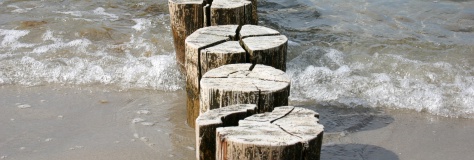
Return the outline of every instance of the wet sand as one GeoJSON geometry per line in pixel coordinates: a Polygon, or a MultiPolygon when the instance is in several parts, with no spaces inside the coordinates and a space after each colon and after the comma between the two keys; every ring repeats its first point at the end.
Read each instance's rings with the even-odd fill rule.
{"type": "MultiPolygon", "coordinates": [[[[122,91],[104,86],[77,86],[71,87],[65,86],[50,85],[37,87],[5,86],[0,86],[0,159],[141,159],[194,159],[195,146],[194,131],[185,125],[185,91],[168,92],[145,90],[134,90],[122,91]]],[[[448,118],[436,116],[411,110],[393,110],[366,108],[346,108],[342,105],[327,102],[315,103],[305,103],[291,101],[291,105],[300,106],[313,109],[320,113],[321,122],[325,127],[324,142],[322,152],[322,159],[386,159],[390,160],[399,159],[469,159],[473,157],[474,139],[474,120],[470,119],[448,118]]]]}

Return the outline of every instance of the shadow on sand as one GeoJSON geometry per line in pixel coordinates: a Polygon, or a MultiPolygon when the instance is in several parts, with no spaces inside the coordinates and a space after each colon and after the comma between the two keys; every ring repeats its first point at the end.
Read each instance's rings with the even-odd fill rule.
{"type": "Polygon", "coordinates": [[[328,103],[320,103],[313,105],[306,105],[298,106],[313,110],[319,113],[320,117],[320,123],[324,125],[325,129],[325,133],[331,133],[340,132],[351,133],[361,131],[372,130],[382,128],[388,125],[394,121],[393,117],[384,113],[382,110],[376,108],[360,107],[351,107],[339,105],[328,103]]]}
{"type": "Polygon", "coordinates": [[[372,145],[348,143],[337,144],[333,144],[333,142],[341,143],[340,139],[345,137],[352,133],[356,132],[379,129],[385,127],[393,122],[394,118],[384,113],[381,109],[365,107],[353,107],[327,102],[318,103],[318,104],[298,106],[314,110],[320,114],[320,123],[324,125],[325,129],[323,139],[323,146],[321,152],[321,160],[377,160],[381,159],[386,160],[399,160],[398,155],[391,151],[381,147],[372,145]]]}

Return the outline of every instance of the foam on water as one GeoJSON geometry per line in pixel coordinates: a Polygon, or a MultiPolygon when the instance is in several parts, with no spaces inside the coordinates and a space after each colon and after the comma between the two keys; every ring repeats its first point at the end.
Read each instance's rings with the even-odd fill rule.
{"type": "Polygon", "coordinates": [[[0,73],[0,84],[14,84],[16,83],[29,86],[47,83],[76,84],[92,84],[96,83],[109,84],[115,84],[127,88],[150,88],[162,90],[177,90],[182,88],[181,76],[174,65],[174,56],[168,55],[159,55],[151,57],[143,58],[117,59],[113,57],[107,56],[95,61],[76,57],[69,59],[60,59],[52,61],[41,61],[29,56],[25,56],[19,59],[4,60],[0,67],[9,69],[0,73]],[[122,66],[108,66],[106,65],[109,58],[123,62],[122,66]]]}
{"type": "Polygon", "coordinates": [[[0,47],[3,48],[8,48],[12,50],[25,47],[30,47],[34,46],[34,44],[30,44],[18,42],[20,41],[17,40],[29,33],[29,31],[23,30],[8,30],[0,29],[0,37],[3,37],[2,41],[0,43],[0,47]]]}
{"type": "Polygon", "coordinates": [[[474,116],[474,83],[474,77],[471,73],[456,65],[441,61],[432,63],[409,59],[399,55],[394,55],[390,54],[382,55],[377,54],[363,59],[364,63],[337,50],[313,47],[289,62],[288,67],[288,73],[292,79],[291,98],[292,100],[336,103],[344,106],[355,107],[359,106],[368,107],[384,107],[413,109],[419,111],[426,111],[434,114],[446,116],[473,118],[474,116]],[[378,73],[373,71],[382,69],[383,67],[384,71],[378,73]]]}
{"type": "MultiPolygon", "coordinates": [[[[172,39],[169,34],[168,18],[161,14],[154,17],[148,17],[134,18],[129,15],[130,21],[118,22],[120,18],[117,13],[110,13],[111,8],[97,7],[95,9],[74,7],[74,10],[65,10],[59,9],[47,12],[44,16],[52,18],[37,28],[28,28],[24,30],[0,28],[0,85],[11,84],[19,84],[29,86],[40,85],[50,83],[87,85],[96,84],[114,85],[124,89],[131,89],[138,88],[171,91],[182,89],[184,85],[183,79],[175,63],[175,57],[171,45],[172,39]],[[113,25],[114,29],[104,26],[104,24],[113,25]],[[98,21],[103,25],[96,25],[98,21]]],[[[19,3],[22,8],[30,5],[19,3]]],[[[41,7],[34,11],[45,9],[41,7]]]]}
{"type": "MultiPolygon", "coordinates": [[[[372,107],[406,108],[446,116],[473,118],[474,106],[474,59],[472,55],[472,23],[474,22],[472,10],[468,7],[472,2],[443,1],[437,2],[401,0],[393,1],[375,1],[367,0],[356,2],[301,0],[267,0],[259,2],[259,24],[273,28],[289,37],[288,73],[292,78],[291,99],[297,101],[309,101],[353,107],[359,106],[372,107]]],[[[172,36],[165,1],[147,1],[135,2],[118,0],[113,3],[106,1],[80,1],[48,2],[18,1],[0,2],[0,85],[15,84],[30,86],[42,85],[50,83],[80,85],[105,85],[116,86],[122,89],[150,89],[168,91],[184,89],[184,79],[178,70],[175,60],[172,36]]]]}
{"type": "Polygon", "coordinates": [[[110,20],[114,21],[119,19],[119,17],[117,15],[109,13],[106,12],[104,8],[100,7],[97,8],[92,12],[98,15],[103,15],[105,20],[110,20]]]}
{"type": "Polygon", "coordinates": [[[151,25],[151,20],[147,19],[146,19],[140,18],[142,19],[133,19],[133,22],[134,20],[137,24],[131,27],[137,31],[140,31],[150,27],[151,25]]]}

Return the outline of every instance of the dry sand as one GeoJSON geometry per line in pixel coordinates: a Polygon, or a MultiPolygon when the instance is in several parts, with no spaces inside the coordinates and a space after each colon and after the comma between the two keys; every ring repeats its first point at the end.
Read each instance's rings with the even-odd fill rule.
{"type": "MultiPolygon", "coordinates": [[[[36,87],[0,86],[0,159],[114,159],[194,159],[195,146],[194,131],[185,125],[185,91],[169,92],[142,90],[120,91],[102,86],[83,87],[73,87],[49,85],[36,87]]],[[[322,159],[382,159],[386,160],[397,159],[472,159],[474,144],[474,120],[470,119],[446,118],[413,111],[360,108],[347,108],[341,107],[337,104],[325,103],[306,103],[290,102],[290,104],[316,110],[321,116],[321,122],[325,127],[324,142],[322,152],[322,159]]]]}

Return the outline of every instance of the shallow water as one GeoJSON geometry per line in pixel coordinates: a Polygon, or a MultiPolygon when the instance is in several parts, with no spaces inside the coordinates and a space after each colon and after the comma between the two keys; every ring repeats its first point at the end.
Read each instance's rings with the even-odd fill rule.
{"type": "MultiPolygon", "coordinates": [[[[260,0],[259,5],[260,24],[276,29],[289,37],[288,73],[292,78],[291,100],[321,102],[337,102],[350,107],[361,105],[371,107],[406,108],[444,116],[473,118],[474,109],[474,73],[473,68],[474,58],[474,1],[425,1],[421,0],[373,1],[354,1],[350,3],[334,1],[294,0],[260,0]]],[[[124,90],[137,88],[166,91],[175,91],[184,89],[184,82],[174,62],[174,51],[170,31],[167,1],[122,1],[4,1],[0,2],[0,85],[16,85],[31,86],[48,84],[99,85],[110,85],[124,90]]]]}
{"type": "Polygon", "coordinates": [[[0,87],[0,107],[2,111],[0,115],[0,159],[132,159],[155,159],[159,156],[163,159],[189,159],[194,156],[195,149],[194,130],[185,124],[186,114],[184,107],[183,92],[172,93],[140,90],[121,92],[114,91],[103,87],[69,87],[49,85],[26,88],[10,86],[0,87]]]}
{"type": "Polygon", "coordinates": [[[474,74],[473,70],[474,60],[474,33],[472,29],[474,25],[474,1],[414,1],[410,0],[384,1],[353,1],[349,3],[325,1],[299,0],[295,1],[277,0],[259,1],[264,4],[261,8],[261,19],[263,23],[277,29],[290,37],[291,43],[288,67],[288,72],[292,79],[292,100],[324,102],[331,101],[348,106],[384,107],[393,108],[407,108],[439,115],[457,117],[467,117],[472,118],[474,111],[474,74]]]}
{"type": "MultiPolygon", "coordinates": [[[[138,0],[58,1],[45,0],[41,1],[0,0],[0,106],[1,110],[0,159],[50,159],[81,158],[85,155],[92,159],[153,159],[157,157],[188,159],[194,156],[194,134],[184,123],[184,108],[177,109],[172,107],[184,106],[184,78],[178,71],[175,61],[166,0],[138,0]]],[[[321,113],[321,121],[326,126],[325,145],[322,156],[326,159],[422,159],[428,157],[435,159],[467,159],[472,156],[463,148],[474,148],[471,142],[462,139],[472,139],[472,119],[474,115],[474,9],[474,1],[446,0],[435,1],[421,0],[360,0],[352,2],[320,0],[259,0],[259,24],[278,30],[289,38],[287,72],[292,79],[290,105],[302,104],[321,113]],[[454,132],[456,137],[452,142],[442,138],[452,136],[454,132]],[[433,115],[447,116],[453,118],[441,118],[433,115]],[[433,155],[432,150],[443,151],[433,155]],[[453,154],[442,154],[445,150],[453,154]],[[432,147],[441,145],[447,148],[432,147]]]]}

